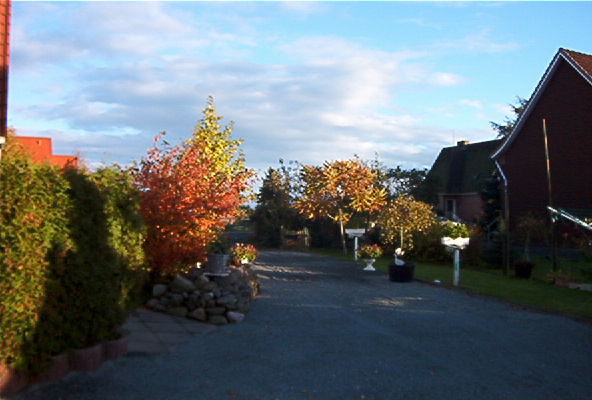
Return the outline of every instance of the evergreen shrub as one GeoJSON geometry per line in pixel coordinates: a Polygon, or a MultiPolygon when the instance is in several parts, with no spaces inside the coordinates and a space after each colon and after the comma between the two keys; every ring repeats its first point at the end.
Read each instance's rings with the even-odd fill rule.
{"type": "Polygon", "coordinates": [[[73,169],[62,170],[45,164],[34,164],[28,156],[9,139],[0,166],[0,277],[0,361],[24,374],[36,374],[50,366],[52,356],[79,348],[86,347],[114,338],[118,328],[124,321],[128,310],[136,304],[136,295],[144,277],[142,243],[144,232],[142,222],[137,213],[137,194],[128,173],[117,167],[111,167],[94,173],[73,169]]]}

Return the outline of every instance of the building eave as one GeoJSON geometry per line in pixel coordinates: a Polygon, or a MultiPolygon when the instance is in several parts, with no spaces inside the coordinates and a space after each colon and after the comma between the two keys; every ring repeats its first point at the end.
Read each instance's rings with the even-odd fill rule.
{"type": "Polygon", "coordinates": [[[559,65],[562,60],[566,61],[573,68],[592,86],[592,77],[562,48],[560,48],[554,57],[534,91],[524,112],[520,117],[511,133],[496,152],[495,151],[491,157],[494,159],[498,159],[507,149],[513,142],[525,123],[528,119],[532,111],[538,102],[544,90],[548,85],[559,65]]]}

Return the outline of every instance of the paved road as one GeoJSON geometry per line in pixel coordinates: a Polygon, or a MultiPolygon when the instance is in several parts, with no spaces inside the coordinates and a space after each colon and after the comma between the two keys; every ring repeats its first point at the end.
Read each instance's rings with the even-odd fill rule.
{"type": "Polygon", "coordinates": [[[499,302],[468,296],[462,293],[419,283],[390,283],[385,272],[365,273],[360,265],[301,253],[263,252],[256,267],[261,275],[262,292],[247,319],[241,324],[221,327],[212,333],[195,337],[171,351],[151,357],[129,357],[104,364],[97,372],[72,374],[63,381],[27,392],[21,399],[143,399],[531,399],[592,399],[592,325],[569,319],[514,309],[499,302]]]}

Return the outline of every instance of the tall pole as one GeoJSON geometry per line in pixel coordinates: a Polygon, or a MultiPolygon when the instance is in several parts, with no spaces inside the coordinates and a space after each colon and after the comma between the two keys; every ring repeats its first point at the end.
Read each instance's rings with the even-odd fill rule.
{"type": "Polygon", "coordinates": [[[453,282],[454,286],[459,286],[460,284],[460,250],[457,246],[453,248],[454,253],[454,257],[453,278],[453,282]]]}
{"type": "MultiPolygon", "coordinates": [[[[547,176],[548,188],[548,206],[553,208],[552,195],[551,173],[550,170],[550,162],[548,146],[548,139],[546,125],[546,119],[543,119],[543,129],[545,149],[546,163],[547,176]]],[[[553,272],[558,270],[557,243],[555,223],[555,219],[552,213],[550,213],[551,221],[551,230],[552,252],[553,272]]]]}

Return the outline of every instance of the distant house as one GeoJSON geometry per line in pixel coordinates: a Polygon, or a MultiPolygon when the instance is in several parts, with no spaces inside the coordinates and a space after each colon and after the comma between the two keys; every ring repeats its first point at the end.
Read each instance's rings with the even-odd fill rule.
{"type": "Polygon", "coordinates": [[[468,222],[474,222],[479,218],[482,212],[483,202],[480,194],[485,187],[485,182],[495,170],[495,164],[491,156],[501,143],[501,139],[471,144],[467,141],[461,141],[455,146],[442,149],[428,174],[432,182],[436,182],[438,199],[436,210],[441,214],[452,220],[460,220],[468,222]]]}
{"type": "Polygon", "coordinates": [[[53,154],[51,138],[37,137],[28,137],[16,136],[12,138],[23,147],[30,155],[34,162],[38,163],[42,163],[46,162],[63,168],[67,166],[72,167],[78,167],[78,159],[76,156],[56,155],[53,154]]]}
{"type": "Polygon", "coordinates": [[[535,90],[527,107],[512,132],[492,156],[503,178],[506,208],[504,213],[510,227],[515,226],[517,220],[521,215],[530,214],[549,220],[547,207],[551,201],[552,206],[573,209],[592,209],[592,55],[585,54],[565,49],[559,49],[535,90]],[[551,187],[551,197],[549,192],[544,127],[545,120],[548,147],[551,187]]]}

